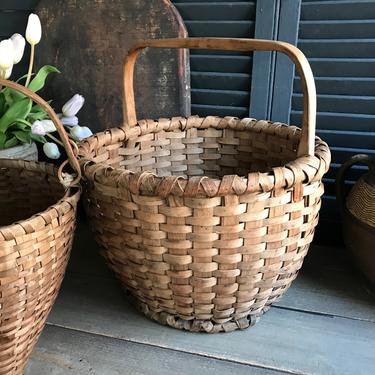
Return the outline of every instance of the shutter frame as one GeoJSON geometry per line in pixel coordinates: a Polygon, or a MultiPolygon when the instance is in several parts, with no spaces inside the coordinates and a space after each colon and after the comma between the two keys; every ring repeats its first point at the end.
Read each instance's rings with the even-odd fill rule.
{"type": "MultiPolygon", "coordinates": [[[[375,1],[335,0],[316,1],[302,0],[301,16],[298,46],[307,56],[311,64],[317,85],[318,103],[317,126],[317,133],[330,145],[332,153],[332,166],[325,179],[326,194],[323,198],[323,206],[321,212],[321,218],[325,221],[336,223],[340,220],[335,199],[334,185],[337,172],[342,163],[353,155],[359,153],[364,153],[375,156],[375,24],[375,20],[371,15],[375,14],[375,1]]],[[[292,104],[291,122],[298,125],[301,117],[300,83],[297,77],[294,81],[294,88],[292,104]]],[[[347,183],[348,187],[354,183],[364,171],[363,167],[356,166],[347,173],[347,183]]]]}

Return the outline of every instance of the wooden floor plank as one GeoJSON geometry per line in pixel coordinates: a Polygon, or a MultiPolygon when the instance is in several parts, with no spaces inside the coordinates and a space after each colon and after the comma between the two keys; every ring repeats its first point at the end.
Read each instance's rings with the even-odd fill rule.
{"type": "MultiPolygon", "coordinates": [[[[345,254],[343,249],[334,249],[320,246],[312,245],[302,270],[284,297],[276,305],[280,307],[357,319],[375,322],[375,296],[370,293],[362,279],[352,266],[350,259],[345,254]]],[[[69,274],[100,276],[107,278],[113,278],[112,274],[105,265],[93,238],[86,223],[80,223],[78,229],[69,269],[69,274]]]]}
{"type": "Polygon", "coordinates": [[[208,335],[183,332],[159,325],[146,319],[128,302],[116,281],[109,278],[71,275],[65,280],[63,289],[49,318],[51,324],[129,341],[173,349],[187,353],[193,353],[213,358],[235,361],[239,363],[258,366],[301,374],[349,374],[366,375],[375,373],[375,324],[365,321],[317,315],[275,308],[271,309],[256,326],[248,330],[224,334],[208,335]]]}
{"type": "Polygon", "coordinates": [[[350,260],[346,256],[342,249],[329,249],[316,246],[312,246],[309,256],[301,272],[285,295],[276,305],[280,307],[338,316],[375,322],[375,297],[369,290],[365,282],[355,269],[351,267],[350,260]]]}
{"type": "MultiPolygon", "coordinates": [[[[285,295],[275,306],[309,312],[331,315],[353,319],[359,319],[375,323],[375,299],[370,298],[366,300],[356,296],[350,297],[350,290],[346,289],[331,289],[332,285],[329,280],[310,278],[304,273],[301,277],[297,278],[294,283],[285,295]]],[[[351,279],[350,275],[347,275],[348,279],[345,282],[344,286],[348,285],[351,279]]]]}
{"type": "Polygon", "coordinates": [[[281,372],[204,357],[142,344],[131,343],[102,336],[94,335],[57,327],[47,326],[33,352],[24,375],[63,375],[67,374],[76,375],[116,375],[120,374],[125,375],[173,375],[177,374],[184,375],[196,374],[203,375],[213,375],[234,373],[240,375],[281,375],[281,372]]]}

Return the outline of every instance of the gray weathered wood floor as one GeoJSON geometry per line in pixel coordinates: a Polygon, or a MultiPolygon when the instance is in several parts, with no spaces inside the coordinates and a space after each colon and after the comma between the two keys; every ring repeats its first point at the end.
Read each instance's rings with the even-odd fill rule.
{"type": "Polygon", "coordinates": [[[146,319],[127,300],[119,285],[104,265],[96,246],[85,224],[80,224],[67,274],[60,294],[43,333],[36,347],[26,370],[26,375],[89,374],[153,374],[243,374],[266,375],[287,373],[292,374],[305,374],[370,375],[375,374],[375,297],[371,295],[359,276],[352,270],[351,265],[342,250],[313,246],[302,271],[284,298],[260,319],[256,326],[247,330],[224,334],[208,335],[183,332],[159,325],[146,319]]]}

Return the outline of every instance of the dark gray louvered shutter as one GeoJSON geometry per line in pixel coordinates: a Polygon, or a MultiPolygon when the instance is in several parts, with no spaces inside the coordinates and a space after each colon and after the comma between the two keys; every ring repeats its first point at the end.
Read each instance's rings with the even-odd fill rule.
{"type": "MultiPolygon", "coordinates": [[[[311,64],[316,81],[318,98],[318,112],[317,123],[318,135],[329,143],[332,153],[332,166],[325,179],[326,193],[323,200],[322,218],[333,223],[338,222],[338,217],[335,200],[334,183],[337,171],[341,164],[353,154],[364,153],[375,155],[375,1],[343,0],[308,1],[302,0],[298,47],[307,55],[311,64]]],[[[296,76],[292,104],[291,123],[299,124],[301,117],[302,99],[300,81],[296,76]]],[[[356,180],[364,167],[357,167],[348,174],[348,180],[356,180]]]]}
{"type": "MultiPolygon", "coordinates": [[[[247,117],[249,112],[252,60],[252,54],[242,54],[231,52],[219,52],[191,51],[192,114],[207,115],[231,115],[241,117],[247,117]]],[[[187,27],[189,36],[196,37],[200,36],[237,37],[250,38],[254,37],[254,28],[256,8],[254,1],[237,1],[233,2],[219,1],[174,0],[173,2],[179,11],[187,27]]]]}

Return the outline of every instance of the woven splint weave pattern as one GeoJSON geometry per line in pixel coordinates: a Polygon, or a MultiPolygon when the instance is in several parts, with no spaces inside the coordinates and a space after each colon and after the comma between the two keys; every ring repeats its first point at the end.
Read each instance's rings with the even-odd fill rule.
{"type": "Polygon", "coordinates": [[[283,295],[296,276],[306,254],[317,224],[323,186],[321,180],[330,163],[330,153],[327,144],[316,137],[315,156],[296,157],[301,134],[300,129],[282,124],[251,119],[221,118],[211,116],[140,121],[132,128],[116,128],[95,135],[81,144],[80,150],[83,172],[87,180],[85,205],[104,257],[124,286],[137,299],[146,315],[164,324],[193,331],[217,332],[249,327],[275,301],[283,295]]]}
{"type": "Polygon", "coordinates": [[[50,164],[22,161],[0,160],[0,375],[22,374],[27,360],[44,326],[46,319],[55,299],[64,275],[72,244],[73,235],[75,227],[76,207],[80,195],[78,190],[65,192],[57,176],[57,170],[50,164]]]}

